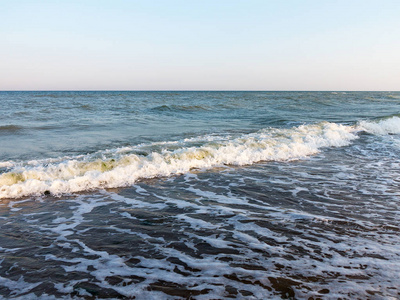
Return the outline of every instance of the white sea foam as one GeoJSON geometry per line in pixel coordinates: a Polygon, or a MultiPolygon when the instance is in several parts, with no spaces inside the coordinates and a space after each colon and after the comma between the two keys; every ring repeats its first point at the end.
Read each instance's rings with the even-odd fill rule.
{"type": "Polygon", "coordinates": [[[368,121],[360,121],[358,126],[360,130],[363,130],[369,133],[376,135],[396,134],[400,134],[400,118],[396,116],[390,118],[382,120],[376,122],[368,121]]]}
{"type": "Polygon", "coordinates": [[[14,163],[10,161],[4,161],[0,162],[0,168],[9,168],[15,165],[14,164],[14,163]]]}
{"type": "Polygon", "coordinates": [[[258,132],[244,135],[231,139],[212,140],[212,142],[205,141],[202,146],[194,146],[189,143],[183,143],[181,147],[172,150],[167,148],[145,155],[116,151],[104,151],[108,153],[82,156],[61,161],[29,163],[24,165],[20,165],[0,175],[0,198],[16,198],[31,195],[38,195],[49,192],[57,195],[101,188],[110,188],[130,185],[139,179],[185,173],[194,168],[205,169],[225,165],[246,165],[261,161],[280,161],[300,159],[318,153],[322,147],[337,147],[349,145],[351,141],[357,138],[355,127],[324,122],[313,125],[304,125],[288,129],[265,129],[258,132]]]}
{"type": "MultiPolygon", "coordinates": [[[[400,264],[396,226],[391,230],[375,219],[359,220],[353,216],[367,216],[359,211],[360,203],[355,200],[348,203],[344,211],[355,211],[351,217],[332,214],[333,210],[327,212],[307,210],[302,205],[288,209],[280,203],[271,208],[267,207],[263,210],[250,204],[257,199],[234,191],[229,197],[214,190],[221,182],[211,180],[206,184],[196,185],[202,176],[188,174],[184,183],[178,178],[171,178],[174,182],[171,187],[182,192],[190,191],[192,195],[185,206],[181,206],[182,198],[169,198],[170,190],[158,185],[150,187],[144,183],[134,187],[149,197],[143,198],[133,194],[124,196],[103,191],[89,195],[82,195],[66,200],[46,203],[52,206],[46,209],[45,215],[36,213],[36,206],[23,205],[19,214],[23,219],[36,221],[28,226],[21,224],[27,230],[40,234],[47,244],[50,237],[54,242],[48,250],[39,252],[34,258],[45,267],[39,269],[41,275],[51,271],[46,266],[62,268],[62,272],[68,280],[54,283],[54,287],[65,299],[78,292],[78,298],[88,295],[97,290],[100,296],[111,290],[127,298],[175,299],[180,297],[157,291],[156,287],[160,282],[174,289],[196,294],[195,299],[221,299],[230,298],[224,287],[231,286],[237,290],[236,298],[263,299],[282,299],[281,288],[275,284],[282,278],[288,278],[287,287],[292,290],[296,299],[321,298],[371,298],[368,291],[375,291],[377,299],[394,299],[398,292],[399,280],[397,275],[400,264]],[[160,235],[159,227],[146,228],[138,220],[157,220],[161,217],[163,221],[162,228],[169,228],[171,234],[160,235]],[[135,246],[134,242],[137,238],[146,243],[145,248],[135,246]],[[218,218],[218,211],[224,212],[225,217],[218,218]],[[153,217],[146,217],[146,212],[154,213],[153,217]],[[171,203],[180,208],[171,210],[171,203]],[[318,291],[329,290],[324,296],[318,291]],[[153,202],[157,198],[162,199],[161,203],[153,202]],[[94,289],[87,289],[87,281],[94,289]],[[122,240],[129,243],[113,243],[122,240]],[[113,282],[118,277],[121,281],[113,282]]],[[[0,282],[12,291],[13,295],[35,300],[36,284],[6,280],[3,284],[0,277],[0,282]]],[[[331,205],[327,200],[312,198],[314,204],[321,207],[331,205]]],[[[366,212],[378,208],[378,199],[368,199],[364,201],[372,205],[366,212]]],[[[243,175],[223,171],[222,177],[240,179],[243,175]]],[[[6,249],[18,258],[24,249],[6,249]]],[[[21,265],[15,265],[14,273],[25,266],[21,259],[21,265]]],[[[247,178],[250,187],[258,180],[247,178]]],[[[31,276],[32,280],[42,281],[40,276],[31,276]]],[[[378,215],[382,216],[389,210],[384,199],[386,210],[378,215]]],[[[318,182],[306,180],[314,186],[319,186],[318,182]]],[[[43,244],[35,242],[34,249],[43,244]]],[[[303,177],[294,173],[293,178],[303,177]]],[[[333,188],[337,191],[336,180],[333,188]]]]}

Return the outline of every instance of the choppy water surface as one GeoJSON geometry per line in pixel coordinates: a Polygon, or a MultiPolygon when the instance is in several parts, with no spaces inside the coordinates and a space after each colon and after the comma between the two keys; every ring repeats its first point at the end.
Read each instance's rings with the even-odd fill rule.
{"type": "Polygon", "coordinates": [[[394,92],[17,92],[0,92],[0,295],[5,298],[40,299],[78,298],[199,299],[243,298],[256,299],[293,298],[300,299],[398,299],[400,295],[400,203],[400,92],[394,92]]]}

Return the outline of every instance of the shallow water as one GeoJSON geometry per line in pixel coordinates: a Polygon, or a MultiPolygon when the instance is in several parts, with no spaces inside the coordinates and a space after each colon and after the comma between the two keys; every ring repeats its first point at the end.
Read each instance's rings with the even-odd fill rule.
{"type": "Polygon", "coordinates": [[[351,93],[309,92],[1,92],[0,131],[0,225],[0,295],[7,298],[161,298],[251,298],[396,299],[400,297],[399,201],[400,141],[400,92],[355,92],[351,93]]]}

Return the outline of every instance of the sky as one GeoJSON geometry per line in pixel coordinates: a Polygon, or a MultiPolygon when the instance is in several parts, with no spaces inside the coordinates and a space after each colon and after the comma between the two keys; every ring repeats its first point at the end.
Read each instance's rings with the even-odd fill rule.
{"type": "Polygon", "coordinates": [[[400,0],[153,0],[72,0],[56,1],[0,0],[0,90],[180,90],[381,90],[400,91],[400,0]]]}

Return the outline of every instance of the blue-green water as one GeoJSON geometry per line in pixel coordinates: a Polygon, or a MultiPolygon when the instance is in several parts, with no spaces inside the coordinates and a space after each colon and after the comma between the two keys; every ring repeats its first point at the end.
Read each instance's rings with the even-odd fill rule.
{"type": "Polygon", "coordinates": [[[0,92],[0,131],[2,139],[0,160],[16,160],[44,158],[68,155],[84,154],[105,149],[156,141],[170,141],[207,134],[247,133],[270,127],[288,127],[324,121],[349,124],[353,124],[360,120],[372,120],[393,115],[399,112],[400,94],[392,92],[337,93],[325,92],[0,92]]]}
{"type": "Polygon", "coordinates": [[[0,92],[0,227],[0,295],[5,297],[58,298],[112,298],[125,297],[150,298],[274,298],[398,298],[400,294],[399,208],[400,134],[400,92],[0,92]]]}

